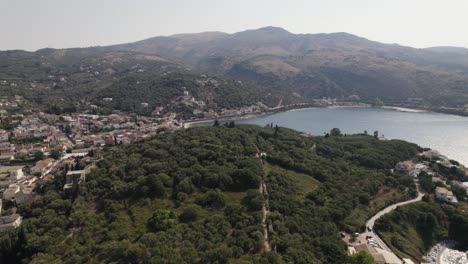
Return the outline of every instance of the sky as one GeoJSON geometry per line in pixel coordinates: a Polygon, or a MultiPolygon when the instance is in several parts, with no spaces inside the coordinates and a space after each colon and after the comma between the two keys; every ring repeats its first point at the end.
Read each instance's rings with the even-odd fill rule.
{"type": "Polygon", "coordinates": [[[87,47],[131,42],[155,36],[208,31],[220,31],[231,33],[268,26],[281,27],[293,33],[317,33],[346,32],[384,43],[393,43],[420,48],[435,46],[453,46],[468,47],[468,0],[462,0],[296,0],[126,0],[0,0],[0,50],[22,49],[31,51],[47,47],[52,48],[87,47]]]}

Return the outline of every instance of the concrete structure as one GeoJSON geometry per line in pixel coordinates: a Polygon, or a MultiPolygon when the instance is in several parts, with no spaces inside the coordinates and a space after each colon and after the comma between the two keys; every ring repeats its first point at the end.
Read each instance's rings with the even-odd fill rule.
{"type": "Polygon", "coordinates": [[[21,225],[22,221],[22,219],[21,215],[17,214],[16,211],[12,214],[7,216],[0,217],[0,233],[2,233],[12,231],[14,230],[21,225]]]}
{"type": "Polygon", "coordinates": [[[32,198],[36,195],[34,191],[34,190],[36,186],[36,178],[31,178],[30,180],[23,182],[25,183],[20,184],[20,191],[15,197],[16,204],[26,202],[32,198]]]}
{"type": "Polygon", "coordinates": [[[13,200],[20,192],[20,186],[16,184],[11,184],[3,193],[3,199],[8,200],[13,200]]]}
{"type": "Polygon", "coordinates": [[[458,200],[457,199],[454,195],[452,191],[450,191],[443,187],[437,187],[435,191],[436,198],[441,201],[455,205],[458,204],[458,200]]]}
{"type": "Polygon", "coordinates": [[[0,174],[7,176],[9,181],[12,182],[20,180],[24,178],[23,167],[24,166],[0,166],[0,174]]]}
{"type": "Polygon", "coordinates": [[[31,168],[31,173],[34,174],[39,174],[42,176],[44,176],[48,170],[49,169],[53,166],[55,160],[50,158],[47,159],[38,161],[37,161],[35,166],[31,168]]]}
{"type": "Polygon", "coordinates": [[[402,264],[403,262],[394,254],[386,250],[380,248],[374,247],[369,244],[361,244],[354,247],[354,250],[347,250],[350,251],[359,252],[364,251],[370,254],[374,259],[374,263],[379,264],[402,264]]]}
{"type": "Polygon", "coordinates": [[[85,181],[85,175],[87,172],[87,170],[79,170],[71,171],[71,170],[67,172],[66,176],[66,180],[65,184],[63,188],[64,191],[76,190],[81,184],[81,183],[85,181]]]}

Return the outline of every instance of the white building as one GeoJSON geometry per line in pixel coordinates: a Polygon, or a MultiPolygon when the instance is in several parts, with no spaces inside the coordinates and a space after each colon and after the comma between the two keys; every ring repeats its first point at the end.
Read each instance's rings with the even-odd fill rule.
{"type": "Polygon", "coordinates": [[[24,178],[23,166],[0,166],[0,174],[6,173],[9,174],[11,182],[20,180],[24,178]]]}
{"type": "Polygon", "coordinates": [[[436,198],[441,201],[456,205],[458,202],[457,198],[455,197],[452,191],[450,191],[443,187],[437,187],[435,191],[436,198]]]}

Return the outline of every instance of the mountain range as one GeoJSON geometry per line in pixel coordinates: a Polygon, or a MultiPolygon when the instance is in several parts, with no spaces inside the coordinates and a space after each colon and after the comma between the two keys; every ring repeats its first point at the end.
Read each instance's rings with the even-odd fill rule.
{"type": "MultiPolygon", "coordinates": [[[[260,101],[267,101],[271,105],[284,98],[285,102],[306,101],[315,98],[328,97],[341,98],[356,94],[364,101],[371,102],[377,98],[386,103],[398,103],[407,102],[409,98],[416,98],[425,105],[437,106],[460,107],[468,103],[468,49],[453,47],[438,47],[419,49],[392,44],[384,44],[346,33],[314,34],[294,34],[277,27],[266,27],[230,34],[219,32],[209,32],[156,37],[125,44],[84,48],[64,49],[45,49],[34,52],[16,51],[0,51],[0,79],[13,79],[42,82],[47,82],[47,77],[62,75],[75,80],[74,95],[80,99],[97,100],[103,94],[102,90],[114,92],[119,87],[130,90],[138,97],[148,98],[147,94],[155,88],[150,84],[168,72],[160,71],[161,67],[172,67],[171,74],[182,72],[191,76],[208,75],[219,79],[236,81],[234,90],[253,89],[260,101]],[[101,69],[110,77],[96,80],[93,70],[93,80],[86,80],[86,92],[80,95],[76,86],[82,87],[83,64],[101,69]],[[156,69],[146,76],[139,86],[128,79],[136,65],[151,65],[146,68],[156,69]]],[[[210,94],[216,98],[233,94],[216,94],[215,88],[208,92],[202,90],[201,94],[210,94]]]]}

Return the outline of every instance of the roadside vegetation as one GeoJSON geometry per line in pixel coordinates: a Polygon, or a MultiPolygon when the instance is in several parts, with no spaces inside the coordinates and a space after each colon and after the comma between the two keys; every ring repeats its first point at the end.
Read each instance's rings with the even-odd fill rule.
{"type": "Polygon", "coordinates": [[[375,228],[390,247],[400,256],[404,256],[409,257],[421,263],[423,255],[440,240],[448,239],[455,240],[462,249],[468,248],[468,211],[460,209],[467,207],[466,203],[460,203],[457,209],[453,206],[434,201],[433,197],[426,195],[421,202],[416,203],[397,208],[396,210],[380,218],[375,224],[375,228]]]}

